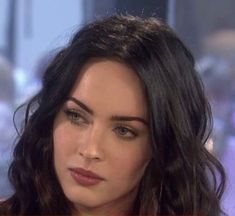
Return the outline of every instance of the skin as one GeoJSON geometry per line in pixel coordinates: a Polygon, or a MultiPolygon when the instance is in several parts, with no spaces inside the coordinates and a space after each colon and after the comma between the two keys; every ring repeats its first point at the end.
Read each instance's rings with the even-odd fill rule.
{"type": "Polygon", "coordinates": [[[55,119],[53,132],[54,146],[54,163],[57,176],[66,197],[73,203],[76,210],[73,214],[82,215],[121,215],[128,214],[136,197],[140,183],[151,157],[150,143],[148,121],[148,114],[143,87],[138,77],[132,69],[124,64],[114,60],[100,59],[93,59],[84,65],[74,87],[71,92],[70,97],[65,103],[55,119]],[[104,179],[98,184],[90,186],[81,186],[71,175],[70,167],[79,167],[94,172],[104,179]],[[137,117],[141,119],[131,119],[128,117],[137,117]],[[130,119],[119,118],[124,116],[130,119]],[[89,110],[84,109],[84,104],[89,110]],[[83,105],[77,104],[77,100],[83,105]]]}

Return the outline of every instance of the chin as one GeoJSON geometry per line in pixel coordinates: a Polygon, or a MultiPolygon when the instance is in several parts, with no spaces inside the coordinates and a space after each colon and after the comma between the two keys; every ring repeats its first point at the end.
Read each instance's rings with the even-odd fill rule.
{"type": "Polygon", "coordinates": [[[91,192],[93,191],[87,191],[83,192],[82,190],[71,189],[66,191],[65,190],[65,195],[69,201],[73,203],[75,206],[79,206],[87,208],[95,208],[105,203],[105,201],[103,202],[100,196],[99,196],[95,194],[91,192]]]}

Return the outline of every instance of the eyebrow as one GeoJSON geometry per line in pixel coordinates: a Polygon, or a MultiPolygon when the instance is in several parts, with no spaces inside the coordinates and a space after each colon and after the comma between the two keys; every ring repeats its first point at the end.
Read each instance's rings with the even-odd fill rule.
{"type": "MultiPolygon", "coordinates": [[[[140,117],[134,116],[125,116],[113,115],[111,118],[112,121],[138,121],[148,126],[148,122],[144,119],[140,117]]],[[[95,112],[91,109],[89,107],[79,100],[73,97],[68,97],[68,100],[70,100],[77,104],[80,107],[90,114],[93,115],[94,113],[95,112]]]]}
{"type": "Polygon", "coordinates": [[[132,116],[112,116],[111,119],[113,121],[138,121],[148,126],[148,122],[144,119],[140,117],[132,116]]]}
{"type": "Polygon", "coordinates": [[[68,97],[68,100],[70,100],[77,104],[77,105],[83,109],[90,114],[93,115],[94,112],[86,105],[79,100],[73,97],[68,97]]]}

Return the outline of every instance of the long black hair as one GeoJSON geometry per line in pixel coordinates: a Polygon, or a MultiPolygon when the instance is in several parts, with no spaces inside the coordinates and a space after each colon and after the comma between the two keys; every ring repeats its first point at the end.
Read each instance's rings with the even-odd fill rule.
{"type": "Polygon", "coordinates": [[[212,128],[210,107],[205,97],[202,84],[194,67],[194,59],[189,51],[175,34],[166,24],[155,18],[145,18],[115,15],[89,24],[76,33],[69,44],[59,52],[44,73],[42,90],[27,104],[25,120],[23,131],[15,148],[13,161],[9,170],[9,178],[16,192],[8,199],[0,205],[0,213],[5,214],[23,215],[30,214],[71,214],[73,206],[65,196],[57,179],[53,163],[53,146],[52,131],[54,119],[70,92],[82,66],[91,58],[102,58],[113,59],[124,63],[132,67],[143,83],[146,93],[146,98],[148,105],[153,157],[142,180],[132,213],[136,215],[183,215],[187,214],[215,216],[221,214],[220,201],[225,185],[225,174],[222,165],[204,148],[212,128]]]}

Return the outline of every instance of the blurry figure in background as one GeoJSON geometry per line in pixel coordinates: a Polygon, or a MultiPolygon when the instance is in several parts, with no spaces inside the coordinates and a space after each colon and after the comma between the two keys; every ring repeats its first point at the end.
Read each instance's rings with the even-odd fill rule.
{"type": "MultiPolygon", "coordinates": [[[[53,50],[45,53],[40,57],[32,71],[33,72],[27,75],[27,72],[20,69],[19,68],[15,69],[15,73],[14,73],[16,85],[17,92],[15,104],[18,106],[28,100],[32,97],[41,89],[43,73],[52,60],[55,56],[58,51],[57,49],[53,50]]],[[[23,120],[21,117],[21,121],[23,120]]]]}
{"type": "Polygon", "coordinates": [[[233,117],[235,112],[235,30],[221,30],[205,39],[203,46],[206,54],[198,63],[199,67],[199,71],[201,72],[203,80],[204,81],[207,94],[211,103],[214,120],[214,128],[215,128],[213,141],[215,142],[214,149],[214,154],[222,154],[226,142],[235,142],[234,138],[235,134],[235,125],[233,117]]]}
{"type": "Polygon", "coordinates": [[[11,193],[10,185],[7,176],[8,167],[11,159],[12,144],[15,137],[15,132],[13,124],[13,120],[12,115],[13,117],[14,103],[14,82],[13,71],[11,66],[7,59],[1,56],[0,57],[0,134],[1,132],[0,141],[0,197],[8,195],[11,193]]]}
{"type": "Polygon", "coordinates": [[[29,73],[21,68],[15,68],[14,71],[15,89],[16,91],[15,100],[16,98],[15,103],[16,107],[18,106],[29,99],[30,98],[37,92],[39,91],[40,87],[39,82],[37,82],[33,74],[34,73],[29,73]]]}
{"type": "Polygon", "coordinates": [[[228,176],[228,189],[225,195],[225,202],[224,200],[225,209],[227,209],[228,215],[234,215],[235,211],[235,175],[234,171],[235,161],[234,157],[235,153],[235,30],[221,30],[206,38],[203,45],[206,55],[199,62],[199,71],[201,72],[207,94],[211,104],[214,121],[213,144],[213,153],[220,157],[228,176]]]}

